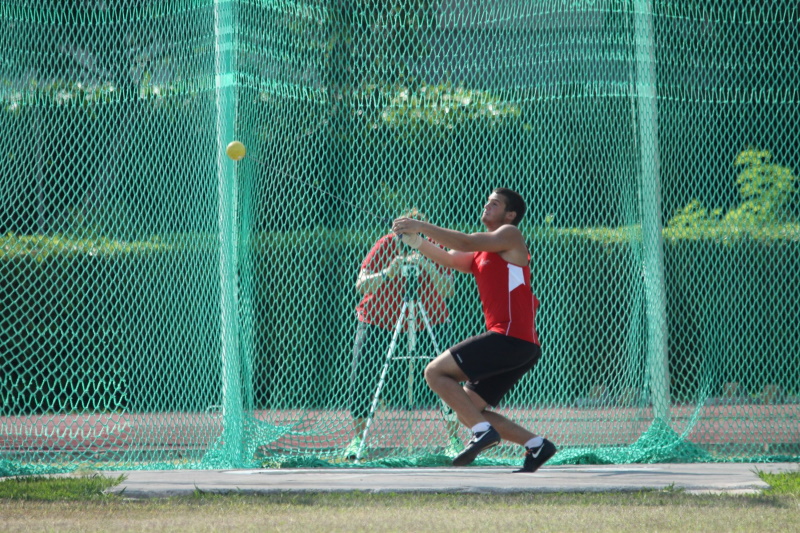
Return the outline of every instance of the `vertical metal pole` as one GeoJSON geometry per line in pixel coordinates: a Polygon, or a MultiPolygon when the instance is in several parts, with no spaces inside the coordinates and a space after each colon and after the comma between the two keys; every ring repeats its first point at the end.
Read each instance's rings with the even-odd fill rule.
{"type": "Polygon", "coordinates": [[[670,402],[668,356],[668,337],[665,298],[663,238],[661,219],[661,198],[660,163],[658,141],[658,113],[656,95],[655,47],[652,0],[635,0],[634,7],[636,70],[636,85],[639,115],[638,123],[641,170],[640,178],[644,280],[647,316],[647,364],[646,377],[649,382],[655,417],[668,423],[670,402]]]}
{"type": "Polygon", "coordinates": [[[236,101],[235,84],[234,0],[215,0],[216,72],[218,183],[219,206],[218,210],[220,258],[220,305],[221,377],[223,416],[223,456],[233,467],[243,465],[243,408],[242,404],[238,301],[238,246],[237,203],[238,191],[234,162],[225,156],[225,147],[234,137],[236,101]]]}
{"type": "Polygon", "coordinates": [[[414,356],[416,349],[417,338],[416,333],[417,319],[416,315],[418,299],[418,274],[417,267],[412,265],[405,265],[403,273],[405,280],[405,291],[404,300],[408,308],[407,327],[408,386],[407,394],[408,394],[409,407],[413,407],[414,399],[414,380],[415,360],[414,356]]]}
{"type": "Polygon", "coordinates": [[[414,401],[414,376],[416,369],[416,361],[415,356],[417,339],[416,335],[417,315],[416,317],[417,305],[417,300],[412,299],[407,302],[408,307],[407,326],[407,338],[408,376],[407,391],[409,407],[413,409],[414,401]]]}

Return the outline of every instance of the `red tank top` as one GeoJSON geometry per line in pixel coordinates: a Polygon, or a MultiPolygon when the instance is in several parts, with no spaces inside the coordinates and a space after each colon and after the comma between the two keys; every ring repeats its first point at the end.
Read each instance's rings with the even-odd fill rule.
{"type": "Polygon", "coordinates": [[[476,280],[485,318],[487,330],[539,344],[539,341],[535,326],[535,315],[540,303],[532,292],[530,285],[530,267],[513,265],[502,258],[497,253],[481,251],[473,253],[472,272],[476,280]]]}

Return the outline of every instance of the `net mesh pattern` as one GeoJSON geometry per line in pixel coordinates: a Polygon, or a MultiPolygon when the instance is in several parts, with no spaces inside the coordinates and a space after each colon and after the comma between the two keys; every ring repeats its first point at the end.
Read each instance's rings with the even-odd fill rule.
{"type": "MultiPolygon", "coordinates": [[[[542,359],[499,404],[498,411],[558,444],[552,464],[711,461],[797,461],[800,457],[800,226],[798,222],[800,8],[791,1],[529,0],[165,0],[52,2],[0,0],[0,475],[96,468],[213,468],[251,466],[447,466],[469,433],[427,387],[422,370],[431,359],[457,342],[485,330],[473,277],[440,269],[391,237],[388,221],[415,208],[435,224],[467,232],[482,231],[481,208],[495,186],[517,189],[529,204],[521,228],[531,252],[532,289],[542,303],[537,317],[542,359]],[[236,138],[245,144],[248,155],[238,162],[225,157],[225,146],[236,138]]],[[[519,464],[521,447],[506,442],[481,456],[475,464],[519,464]]]]}

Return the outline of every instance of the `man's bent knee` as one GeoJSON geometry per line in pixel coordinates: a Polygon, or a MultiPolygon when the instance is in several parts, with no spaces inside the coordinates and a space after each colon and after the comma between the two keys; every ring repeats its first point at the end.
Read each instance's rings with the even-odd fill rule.
{"type": "Polygon", "coordinates": [[[424,372],[424,376],[429,386],[434,381],[443,377],[449,378],[458,381],[463,381],[467,380],[467,376],[462,371],[449,351],[450,350],[446,350],[427,365],[424,372]]]}
{"type": "Polygon", "coordinates": [[[425,368],[424,373],[424,377],[428,385],[433,389],[433,383],[443,375],[439,366],[435,365],[435,360],[428,364],[425,368]]]}

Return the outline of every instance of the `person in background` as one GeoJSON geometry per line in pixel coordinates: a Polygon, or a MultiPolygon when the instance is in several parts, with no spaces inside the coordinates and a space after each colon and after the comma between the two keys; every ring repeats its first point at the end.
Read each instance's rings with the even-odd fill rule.
{"type": "MultiPolygon", "coordinates": [[[[362,448],[362,441],[373,398],[391,339],[398,320],[403,320],[401,332],[407,336],[408,330],[407,316],[400,316],[408,284],[415,283],[417,301],[421,303],[430,323],[432,332],[437,339],[446,337],[449,314],[445,300],[454,294],[452,272],[426,259],[416,252],[408,254],[407,249],[393,233],[388,233],[376,241],[362,262],[356,283],[356,290],[363,296],[356,308],[358,324],[354,343],[349,393],[349,408],[353,421],[354,437],[344,451],[345,458],[354,459],[362,448]]],[[[447,454],[453,456],[464,447],[456,435],[459,426],[454,420],[447,423],[450,433],[447,454]]],[[[427,348],[429,336],[420,313],[416,312],[415,326],[417,343],[424,342],[427,348]]],[[[415,208],[402,215],[410,219],[425,220],[425,216],[415,208]]],[[[428,391],[434,402],[436,397],[428,391]]]]}

